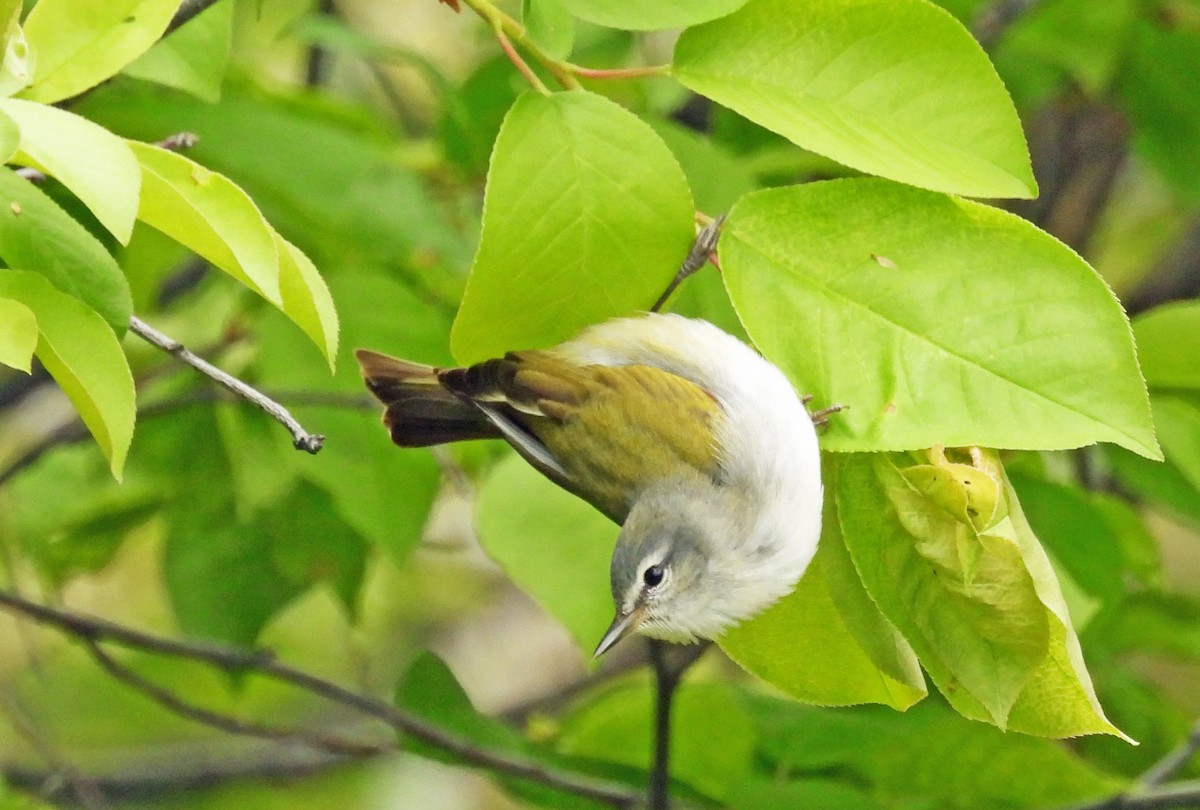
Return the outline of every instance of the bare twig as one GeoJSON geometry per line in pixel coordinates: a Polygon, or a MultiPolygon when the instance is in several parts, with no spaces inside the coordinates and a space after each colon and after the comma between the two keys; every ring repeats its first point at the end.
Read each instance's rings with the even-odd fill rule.
{"type": "Polygon", "coordinates": [[[617,783],[562,771],[531,759],[482,747],[469,739],[443,729],[376,698],[361,694],[278,661],[267,651],[245,650],[195,642],[187,642],[155,636],[101,619],[77,614],[29,601],[0,589],[0,606],[37,622],[54,627],[91,644],[106,641],[122,646],[201,662],[231,672],[252,672],[282,682],[382,721],[398,732],[406,734],[471,765],[487,768],[619,808],[631,808],[639,803],[639,794],[617,783]]]}
{"type": "Polygon", "coordinates": [[[1093,802],[1074,806],[1069,810],[1161,810],[1200,806],[1200,781],[1194,780],[1166,784],[1200,753],[1200,719],[1193,726],[1185,740],[1151,766],[1123,793],[1093,802]]]}
{"type": "Polygon", "coordinates": [[[130,320],[130,330],[148,342],[171,354],[240,397],[256,405],[286,427],[292,435],[294,447],[312,454],[318,453],[326,438],[319,434],[309,434],[282,405],[235,377],[217,368],[189,350],[176,340],[154,329],[135,316],[130,320]]]}

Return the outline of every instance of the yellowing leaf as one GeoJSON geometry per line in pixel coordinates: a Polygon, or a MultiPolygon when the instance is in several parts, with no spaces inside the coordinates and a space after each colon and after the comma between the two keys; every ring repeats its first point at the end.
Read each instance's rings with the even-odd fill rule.
{"type": "Polygon", "coordinates": [[[110,77],[149,48],[158,40],[179,7],[179,0],[39,0],[26,18],[24,30],[29,46],[37,56],[32,84],[20,94],[34,101],[50,103],[74,96],[110,77]]]}
{"type": "Polygon", "coordinates": [[[20,150],[15,161],[36,168],[57,179],[87,205],[99,221],[123,244],[129,241],[137,214],[141,175],[137,161],[124,141],[107,130],[83,118],[52,106],[16,99],[1,99],[0,110],[15,122],[20,131],[20,150]]]}
{"type": "Polygon", "coordinates": [[[190,248],[277,306],[281,305],[279,257],[273,232],[251,199],[234,183],[183,156],[152,145],[128,141],[142,168],[143,184],[138,218],[190,248]]]}
{"type": "Polygon", "coordinates": [[[36,316],[39,334],[36,355],[69,398],[108,459],[114,476],[119,479],[132,437],[135,415],[134,382],[117,336],[98,314],[79,300],[58,290],[40,274],[17,270],[0,270],[0,296],[20,302],[36,316]]]}

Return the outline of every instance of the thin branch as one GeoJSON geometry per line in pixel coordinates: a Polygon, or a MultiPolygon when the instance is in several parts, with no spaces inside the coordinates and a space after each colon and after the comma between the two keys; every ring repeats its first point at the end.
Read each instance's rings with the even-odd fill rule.
{"type": "Polygon", "coordinates": [[[535,782],[572,794],[620,808],[631,808],[639,803],[639,794],[617,783],[557,770],[537,761],[479,746],[469,739],[445,730],[376,698],[363,695],[280,662],[268,651],[245,650],[196,642],[187,642],[155,636],[102,619],[80,615],[32,602],[0,589],[0,607],[92,643],[107,641],[123,646],[201,662],[231,672],[252,672],[282,682],[382,721],[397,731],[406,734],[472,765],[496,770],[510,776],[535,782]]]}
{"type": "Polygon", "coordinates": [[[463,0],[464,4],[471,8],[495,30],[502,32],[504,36],[511,40],[532,56],[565,90],[579,89],[581,86],[566,64],[547,55],[528,37],[524,28],[514,19],[499,9],[489,0],[463,0]]]}
{"type": "Polygon", "coordinates": [[[695,273],[714,256],[720,235],[720,229],[725,219],[723,214],[708,222],[698,233],[692,246],[673,279],[651,307],[649,312],[658,312],[666,303],[672,294],[682,282],[695,273]]]}
{"type": "Polygon", "coordinates": [[[115,678],[174,714],[229,733],[286,743],[298,743],[333,754],[357,757],[371,756],[395,749],[396,745],[382,745],[351,740],[337,736],[301,729],[286,728],[243,720],[198,706],[147,679],[109,655],[95,639],[83,639],[90,653],[100,666],[115,678]]]}
{"type": "Polygon", "coordinates": [[[176,340],[154,329],[135,316],[130,319],[130,330],[148,342],[167,352],[242,398],[256,405],[286,427],[293,437],[293,446],[314,455],[320,451],[325,439],[321,434],[309,434],[284,407],[244,382],[217,368],[189,350],[176,340]]]}
{"type": "Polygon", "coordinates": [[[565,63],[566,68],[574,75],[585,78],[603,80],[616,80],[665,75],[670,75],[671,65],[665,64],[637,67],[604,69],[606,68],[589,68],[569,63],[565,63]]]}
{"type": "Polygon", "coordinates": [[[650,639],[648,648],[650,660],[655,677],[655,717],[653,763],[648,785],[647,803],[649,810],[668,810],[670,803],[669,788],[670,784],[669,763],[670,759],[671,717],[674,697],[685,672],[709,646],[709,641],[698,644],[682,645],[650,639]]]}
{"type": "Polygon", "coordinates": [[[1200,750],[1200,721],[1196,721],[1185,740],[1146,771],[1138,780],[1139,787],[1143,789],[1153,788],[1163,784],[1173,777],[1195,757],[1200,750]]]}
{"type": "Polygon", "coordinates": [[[550,91],[525,60],[521,56],[498,23],[493,26],[495,35],[502,49],[510,61],[533,88],[543,95],[549,95],[550,91]]]}

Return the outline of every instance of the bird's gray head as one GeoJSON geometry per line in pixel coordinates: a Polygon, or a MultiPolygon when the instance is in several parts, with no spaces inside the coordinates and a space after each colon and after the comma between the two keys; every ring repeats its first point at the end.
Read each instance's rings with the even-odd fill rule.
{"type": "Polygon", "coordinates": [[[630,632],[638,631],[656,638],[681,642],[715,637],[738,617],[731,615],[730,590],[737,563],[728,559],[737,545],[739,510],[736,495],[706,478],[689,478],[664,482],[643,493],[635,503],[620,532],[611,563],[610,578],[616,617],[595,651],[598,657],[630,632]]]}

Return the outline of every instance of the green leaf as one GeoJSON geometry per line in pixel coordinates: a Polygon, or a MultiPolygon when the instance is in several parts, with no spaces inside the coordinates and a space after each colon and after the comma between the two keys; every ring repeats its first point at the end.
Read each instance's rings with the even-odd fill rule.
{"type": "Polygon", "coordinates": [[[279,257],[279,279],[282,302],[281,309],[298,325],[303,329],[321,350],[333,371],[338,349],[338,317],[332,297],[327,286],[310,259],[296,247],[276,233],[274,236],[279,257]]]}
{"type": "Polygon", "coordinates": [[[522,0],[522,20],[528,36],[545,54],[555,59],[563,60],[569,56],[574,42],[574,22],[562,0],[522,0]]]}
{"type": "Polygon", "coordinates": [[[493,152],[485,196],[481,242],[451,335],[451,346],[459,362],[473,362],[514,349],[549,346],[573,335],[583,326],[650,306],[674,275],[693,238],[693,207],[684,175],[667,148],[645,123],[610,100],[583,91],[544,96],[531,92],[519,98],[506,117],[493,152]]]}
{"type": "Polygon", "coordinates": [[[811,150],[859,170],[930,189],[971,196],[1031,198],[1037,193],[1017,112],[985,54],[964,27],[944,11],[922,0],[753,0],[733,16],[685,31],[676,46],[673,73],[684,85],[811,150]]]}
{"type": "Polygon", "coordinates": [[[71,296],[60,291],[42,276],[28,271],[0,269],[0,296],[20,302],[35,315],[39,333],[36,355],[70,400],[109,461],[112,473],[119,481],[133,433],[135,414],[135,396],[133,379],[118,339],[111,329],[95,311],[71,296]]]}
{"type": "Polygon", "coordinates": [[[0,256],[8,266],[34,271],[44,276],[58,289],[79,299],[96,311],[116,330],[123,332],[128,324],[132,309],[129,286],[115,260],[91,234],[32,184],[6,168],[0,170],[0,256]]]}
{"type": "Polygon", "coordinates": [[[1168,509],[1171,513],[1181,518],[1200,524],[1200,492],[1171,461],[1155,462],[1116,447],[1106,448],[1105,457],[1112,466],[1114,474],[1121,484],[1137,495],[1141,499],[1168,509]]]}
{"type": "Polygon", "coordinates": [[[831,710],[811,708],[760,696],[745,696],[760,731],[760,752],[775,772],[826,777],[832,773],[867,792],[885,807],[954,809],[1044,807],[1072,805],[1122,790],[1124,783],[1102,773],[1071,750],[1055,742],[1011,734],[959,717],[937,701],[926,701],[902,715],[877,707],[831,710]]]}
{"type": "Polygon", "coordinates": [[[479,491],[477,526],[481,545],[514,582],[564,625],[583,651],[591,652],[614,615],[609,583],[609,567],[618,528],[595,509],[551,483],[514,454],[495,465],[479,491]]]}
{"type": "MultiPolygon", "coordinates": [[[[1107,719],[1100,705],[1084,662],[1081,648],[1050,561],[1024,516],[1016,493],[1005,476],[1004,487],[1009,517],[993,530],[1002,533],[1018,545],[1026,568],[1033,579],[1039,598],[1045,607],[1050,627],[1049,653],[1032,676],[1009,716],[1009,729],[1041,736],[1070,737],[1086,734],[1110,734],[1132,742],[1107,719]]],[[[1004,477],[1004,472],[997,462],[993,462],[999,475],[1004,477]]]]}
{"type": "Polygon", "coordinates": [[[1160,457],[1129,329],[1119,303],[1095,272],[1071,250],[1022,219],[987,206],[874,179],[850,179],[756,192],[739,201],[725,226],[720,246],[723,274],[736,310],[758,348],[785,371],[800,391],[851,407],[832,419],[822,444],[834,451],[903,450],[933,445],[1044,449],[1072,448],[1099,441],[1112,441],[1151,458],[1160,457]],[[1104,379],[1104,386],[1080,385],[1080,379],[1104,379]],[[1020,315],[1037,309],[1037,318],[1020,315]]]}
{"type": "Polygon", "coordinates": [[[1157,307],[1135,318],[1132,325],[1142,371],[1148,384],[1153,388],[1177,388],[1200,389],[1200,301],[1192,300],[1172,303],[1157,307]]]}
{"type": "Polygon", "coordinates": [[[30,374],[32,357],[37,345],[39,332],[35,315],[30,309],[19,301],[9,298],[0,298],[0,363],[30,374]]]}
{"type": "Polygon", "coordinates": [[[365,540],[342,520],[334,501],[326,491],[303,481],[256,519],[272,542],[270,551],[273,568],[298,587],[306,588],[315,583],[328,582],[350,614],[354,615],[365,572],[367,546],[365,540]]]}
{"type": "Polygon", "coordinates": [[[277,306],[282,306],[280,286],[280,264],[273,232],[251,199],[231,181],[183,156],[156,146],[128,141],[144,173],[138,218],[187,246],[277,306]]]}
{"type": "MultiPolygon", "coordinates": [[[[742,782],[750,775],[755,739],[754,729],[745,709],[728,684],[684,682],[676,693],[672,713],[671,777],[721,801],[729,801],[739,792],[742,782]]],[[[569,756],[617,763],[648,771],[653,747],[654,707],[653,684],[640,674],[610,683],[577,701],[562,717],[556,748],[569,756]]]]}
{"type": "Polygon", "coordinates": [[[20,144],[20,131],[16,123],[8,116],[0,112],[0,154],[3,158],[3,162],[7,163],[16,153],[20,144]]]}
{"type": "Polygon", "coordinates": [[[1174,29],[1142,19],[1135,24],[1127,69],[1121,72],[1117,85],[1118,96],[1133,125],[1133,140],[1137,149],[1172,185],[1177,193],[1193,203],[1200,199],[1200,163],[1191,158],[1200,150],[1200,32],[1184,28],[1174,29]]]}
{"type": "Polygon", "coordinates": [[[685,27],[724,17],[743,6],[747,0],[661,0],[652,3],[634,2],[627,0],[561,0],[570,12],[581,19],[600,25],[627,30],[650,30],[685,27]]]}
{"type": "MultiPolygon", "coordinates": [[[[475,710],[469,698],[445,664],[430,654],[425,654],[410,667],[397,688],[395,702],[398,707],[479,748],[499,752],[526,762],[531,766],[555,771],[561,769],[579,776],[597,774],[606,776],[610,785],[625,783],[635,792],[644,785],[645,774],[589,760],[568,757],[528,741],[512,728],[475,710]]],[[[589,810],[612,806],[587,800],[577,795],[566,795],[535,783],[513,779],[502,769],[496,769],[493,775],[515,792],[525,796],[536,806],[569,807],[573,810],[589,810]]],[[[403,735],[402,740],[405,749],[441,762],[462,762],[461,757],[443,747],[434,747],[409,735],[403,735]]]]}
{"type": "Polygon", "coordinates": [[[154,82],[189,93],[205,101],[212,102],[219,100],[228,62],[232,40],[234,4],[232,0],[218,2],[160,41],[122,70],[126,75],[154,82]]]}
{"type": "Polygon", "coordinates": [[[1155,419],[1166,459],[1175,467],[1196,491],[1200,491],[1200,405],[1188,399],[1156,394],[1152,399],[1155,419]]]}
{"type": "Polygon", "coordinates": [[[1036,666],[1046,657],[1048,634],[1046,614],[1015,542],[993,534],[978,534],[968,522],[950,517],[906,480],[897,459],[884,456],[830,457],[839,520],[845,541],[865,587],[881,610],[909,642],[939,688],[953,703],[956,692],[978,701],[990,721],[1003,728],[1010,711],[1036,666]]]}
{"type": "Polygon", "coordinates": [[[823,520],[823,534],[816,557],[792,593],[760,615],[729,630],[719,642],[723,650],[742,667],[798,700],[819,705],[846,705],[870,702],[881,703],[903,710],[924,697],[927,691],[914,652],[873,605],[848,559],[830,501],[823,520]]]}
{"type": "Polygon", "coordinates": [[[129,243],[137,213],[141,174],[137,160],[123,141],[102,127],[69,112],[47,105],[15,99],[1,99],[0,110],[16,123],[20,131],[20,150],[15,161],[36,168],[57,179],[88,206],[98,221],[123,244],[129,243]]]}
{"type": "Polygon", "coordinates": [[[746,162],[736,157],[719,144],[693,130],[670,121],[651,121],[652,127],[668,146],[684,170],[692,190],[697,208],[713,215],[726,211],[744,194],[754,190],[757,186],[746,162]]]}
{"type": "Polygon", "coordinates": [[[423,188],[418,175],[398,157],[393,134],[351,107],[333,106],[326,99],[284,99],[245,85],[229,83],[216,106],[143,82],[113,82],[87,95],[76,110],[124,136],[146,141],[158,140],[164,132],[191,131],[201,138],[187,155],[229,177],[250,195],[276,229],[308,254],[325,273],[338,267],[357,268],[365,264],[440,268],[439,262],[454,269],[444,275],[453,279],[469,261],[473,246],[446,222],[440,207],[423,188]]]}
{"type": "Polygon", "coordinates": [[[26,18],[24,30],[30,47],[36,55],[36,66],[32,84],[20,94],[34,101],[50,103],[74,96],[110,77],[151,47],[161,36],[179,6],[178,0],[40,0],[26,18]]]}
{"type": "Polygon", "coordinates": [[[1011,479],[1031,525],[1042,543],[1069,574],[1087,593],[1108,601],[1118,601],[1124,593],[1124,563],[1121,542],[1101,512],[1090,502],[1086,493],[1079,489],[1049,482],[1030,476],[1013,474],[1011,479]]]}

